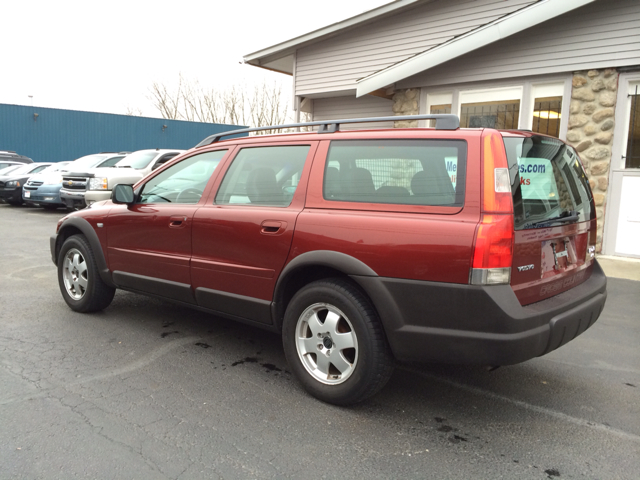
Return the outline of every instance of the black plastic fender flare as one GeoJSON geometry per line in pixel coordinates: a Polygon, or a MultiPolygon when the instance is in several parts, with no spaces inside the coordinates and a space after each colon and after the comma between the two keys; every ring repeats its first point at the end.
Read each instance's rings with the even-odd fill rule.
{"type": "Polygon", "coordinates": [[[280,330],[285,307],[281,305],[284,295],[284,291],[288,278],[297,270],[307,267],[328,267],[336,270],[350,277],[369,297],[377,311],[386,330],[386,318],[398,316],[399,312],[395,303],[384,287],[377,273],[363,262],[349,255],[339,252],[327,250],[319,250],[304,253],[296,257],[287,264],[282,271],[275,286],[273,300],[271,307],[271,315],[276,328],[280,330]]]}
{"type": "Polygon", "coordinates": [[[91,224],[85,219],[81,217],[71,217],[64,221],[57,233],[50,237],[50,246],[53,263],[57,266],[59,253],[63,242],[62,240],[67,237],[64,233],[68,229],[73,228],[78,230],[86,237],[90,244],[97,264],[99,275],[106,284],[111,287],[116,288],[116,285],[112,282],[111,273],[108,268],[105,256],[97,234],[91,224]]]}

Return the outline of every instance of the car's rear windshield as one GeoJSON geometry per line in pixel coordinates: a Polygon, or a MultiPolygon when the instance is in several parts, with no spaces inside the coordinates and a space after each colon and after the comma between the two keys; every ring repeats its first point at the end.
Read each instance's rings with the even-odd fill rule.
{"type": "Polygon", "coordinates": [[[573,148],[558,140],[548,137],[534,135],[530,137],[503,137],[508,159],[513,198],[516,230],[545,227],[570,222],[582,222],[591,219],[591,201],[592,195],[585,172],[577,154],[573,148]]]}
{"type": "Polygon", "coordinates": [[[461,140],[345,140],[331,142],[324,176],[323,195],[326,200],[337,201],[430,206],[462,206],[464,202],[465,175],[467,144],[461,140]]]}

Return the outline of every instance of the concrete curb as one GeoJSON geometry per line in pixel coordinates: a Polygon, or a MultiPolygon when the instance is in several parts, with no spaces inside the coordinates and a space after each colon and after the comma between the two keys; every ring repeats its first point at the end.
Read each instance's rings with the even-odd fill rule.
{"type": "Polygon", "coordinates": [[[597,255],[596,257],[599,263],[608,277],[628,279],[629,280],[640,281],[640,259],[607,255],[597,255]]]}

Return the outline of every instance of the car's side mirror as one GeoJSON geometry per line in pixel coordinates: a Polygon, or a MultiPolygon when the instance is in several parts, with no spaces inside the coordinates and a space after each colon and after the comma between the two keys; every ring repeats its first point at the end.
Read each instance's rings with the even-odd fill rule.
{"type": "Polygon", "coordinates": [[[133,188],[131,185],[121,184],[116,184],[112,192],[111,199],[115,204],[125,204],[129,205],[134,203],[135,199],[133,188]]]}

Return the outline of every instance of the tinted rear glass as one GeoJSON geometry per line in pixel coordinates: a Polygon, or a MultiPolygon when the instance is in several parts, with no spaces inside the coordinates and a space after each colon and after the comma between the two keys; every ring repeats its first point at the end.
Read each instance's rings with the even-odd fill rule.
{"type": "Polygon", "coordinates": [[[464,202],[465,171],[467,146],[465,141],[457,140],[376,140],[348,141],[332,141],[324,174],[323,195],[326,200],[355,202],[434,206],[462,206],[464,202]]]}
{"type": "Polygon", "coordinates": [[[575,150],[562,142],[548,137],[535,136],[531,137],[505,137],[504,142],[508,158],[513,197],[515,217],[515,230],[551,226],[550,220],[577,216],[577,222],[588,221],[591,217],[591,192],[585,172],[575,150]]]}

